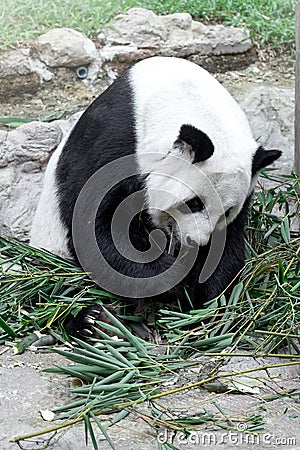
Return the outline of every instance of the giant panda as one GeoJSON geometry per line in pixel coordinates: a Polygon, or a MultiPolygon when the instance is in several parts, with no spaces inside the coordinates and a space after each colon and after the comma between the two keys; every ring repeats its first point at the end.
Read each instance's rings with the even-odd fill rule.
{"type": "MultiPolygon", "coordinates": [[[[229,284],[233,285],[244,264],[244,230],[247,219],[250,198],[260,169],[274,162],[282,153],[278,150],[264,150],[254,139],[248,122],[241,108],[221,84],[203,68],[184,59],[169,57],[153,57],[138,62],[118,77],[85,111],[69,135],[56,150],[50,160],[45,174],[44,185],[31,230],[31,245],[77,260],[102,287],[126,299],[129,303],[141,305],[146,301],[175,301],[179,299],[183,309],[200,308],[204,302],[221,294],[229,284]]],[[[76,321],[75,332],[83,336],[91,332],[82,313],[76,321]]],[[[91,311],[87,310],[86,316],[91,317],[91,311]]]]}

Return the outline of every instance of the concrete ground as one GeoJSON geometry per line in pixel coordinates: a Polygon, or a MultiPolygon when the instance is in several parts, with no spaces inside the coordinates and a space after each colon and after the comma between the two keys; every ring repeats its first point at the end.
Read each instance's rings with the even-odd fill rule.
{"type": "MultiPolygon", "coordinates": [[[[199,414],[205,410],[214,414],[219,414],[218,408],[230,417],[240,417],[241,422],[236,422],[237,431],[230,432],[215,426],[201,426],[187,438],[180,433],[175,436],[169,431],[162,429],[157,436],[151,427],[137,415],[130,414],[127,418],[107,430],[117,450],[154,450],[159,448],[158,443],[171,443],[179,449],[264,449],[283,448],[287,450],[300,449],[300,404],[299,383],[300,365],[257,372],[255,380],[259,380],[252,394],[229,394],[210,392],[200,387],[162,398],[160,403],[178,413],[187,414],[199,414]],[[243,416],[260,415],[264,422],[264,429],[258,433],[247,433],[248,422],[243,422],[243,416]],[[282,390],[296,388],[299,394],[291,398],[287,397],[267,402],[262,397],[267,394],[273,394],[282,390]]],[[[66,365],[66,359],[47,350],[40,352],[27,351],[20,355],[14,355],[12,348],[2,346],[0,350],[1,355],[0,378],[0,450],[13,450],[19,448],[17,444],[10,442],[12,438],[52,427],[62,421],[45,422],[41,417],[40,410],[50,410],[65,403],[69,398],[68,388],[71,380],[64,376],[42,372],[41,370],[56,365],[66,365]]],[[[77,425],[57,434],[48,442],[53,433],[40,436],[38,444],[31,442],[22,443],[22,448],[37,450],[47,448],[51,450],[89,450],[94,448],[90,442],[86,447],[83,425],[77,425]]],[[[232,358],[222,371],[260,366],[268,363],[277,363],[282,360],[254,360],[248,357],[244,360],[232,358]]],[[[180,373],[175,383],[184,384],[188,381],[199,379],[199,375],[196,370],[180,373]]],[[[101,433],[96,431],[97,441],[100,449],[107,449],[111,448],[101,433]]],[[[102,424],[108,425],[107,419],[102,424]]]]}

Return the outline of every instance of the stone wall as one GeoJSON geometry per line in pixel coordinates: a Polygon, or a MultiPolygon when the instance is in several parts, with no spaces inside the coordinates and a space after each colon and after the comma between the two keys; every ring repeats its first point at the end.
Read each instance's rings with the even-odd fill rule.
{"type": "Polygon", "coordinates": [[[116,17],[109,28],[99,34],[94,42],[77,31],[67,28],[53,29],[34,40],[25,48],[21,48],[5,54],[0,55],[0,101],[10,95],[18,95],[35,92],[46,83],[50,83],[57,75],[57,68],[75,69],[85,67],[88,81],[95,81],[100,74],[113,70],[118,73],[127,68],[133,63],[144,58],[158,55],[183,57],[200,64],[211,71],[215,66],[219,70],[249,64],[255,57],[255,52],[248,34],[243,29],[223,26],[222,25],[208,26],[193,20],[189,13],[181,13],[163,16],[158,16],[152,11],[140,8],[133,8],[125,14],[116,17]]]}

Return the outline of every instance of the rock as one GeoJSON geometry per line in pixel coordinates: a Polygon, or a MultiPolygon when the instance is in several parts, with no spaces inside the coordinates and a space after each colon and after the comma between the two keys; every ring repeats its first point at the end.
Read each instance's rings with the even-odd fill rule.
{"type": "Polygon", "coordinates": [[[96,58],[97,54],[96,47],[92,41],[79,32],[68,28],[57,28],[51,30],[37,38],[34,45],[34,51],[40,60],[44,62],[47,66],[54,67],[76,67],[89,64],[96,58]]]}
{"type": "Polygon", "coordinates": [[[79,32],[68,28],[59,28],[53,29],[35,39],[29,48],[24,48],[1,54],[0,67],[0,101],[16,97],[20,98],[24,94],[35,94],[41,86],[42,82],[61,77],[60,68],[76,68],[82,66],[89,66],[87,82],[95,82],[105,66],[104,73],[113,70],[120,72],[139,60],[156,55],[184,57],[211,71],[221,71],[243,67],[253,61],[254,55],[251,51],[252,45],[248,35],[240,28],[228,28],[220,25],[214,26],[207,26],[193,20],[190,14],[182,13],[160,16],[149,10],[140,8],[133,8],[125,14],[116,17],[112,27],[101,33],[98,38],[103,47],[99,52],[92,41],[79,32]]]}
{"type": "Polygon", "coordinates": [[[249,53],[252,47],[251,40],[244,30],[237,28],[225,27],[221,25],[208,26],[193,20],[189,13],[179,13],[163,16],[159,16],[150,10],[139,8],[132,8],[126,13],[116,17],[111,28],[99,34],[98,38],[103,47],[100,53],[103,63],[107,62],[117,70],[123,69],[135,62],[144,58],[157,55],[183,57],[205,66],[205,61],[210,58],[222,55],[232,59],[232,55],[249,53]]]}
{"type": "Polygon", "coordinates": [[[9,132],[0,131],[0,215],[1,219],[0,228],[0,234],[3,236],[10,236],[22,240],[27,240],[34,214],[42,187],[44,170],[51,154],[58,145],[62,138],[64,133],[67,133],[79,116],[77,113],[74,119],[73,115],[68,121],[58,121],[50,123],[32,122],[21,126],[16,130],[9,132]]]}
{"type": "Polygon", "coordinates": [[[44,163],[48,161],[50,153],[56,148],[62,137],[62,132],[59,127],[52,123],[34,122],[30,122],[9,133],[3,132],[5,131],[0,132],[0,167],[11,165],[20,167],[22,171],[24,163],[31,162],[36,162],[36,171],[40,170],[43,167],[44,163]]]}
{"type": "Polygon", "coordinates": [[[1,55],[0,64],[0,78],[2,78],[14,75],[27,75],[33,72],[32,71],[29,60],[30,50],[25,48],[23,49],[15,50],[1,55]]]}
{"type": "Polygon", "coordinates": [[[54,29],[37,38],[31,48],[24,48],[2,54],[0,61],[0,101],[5,100],[11,97],[19,97],[28,93],[32,95],[36,93],[40,87],[43,81],[49,81],[53,79],[54,73],[47,69],[50,67],[76,67],[89,64],[94,61],[97,56],[96,47],[92,41],[75,30],[67,29],[54,29]]]}
{"type": "Polygon", "coordinates": [[[29,93],[34,94],[39,88],[41,84],[41,80],[49,80],[52,78],[52,74],[46,69],[45,64],[33,57],[31,55],[30,49],[17,49],[19,50],[12,51],[2,55],[0,61],[0,77],[1,81],[0,86],[0,100],[7,100],[7,98],[12,97],[19,96],[25,93],[29,93]]]}
{"type": "Polygon", "coordinates": [[[276,167],[285,168],[288,173],[292,167],[294,151],[294,90],[289,88],[265,87],[261,86],[253,90],[241,104],[241,105],[247,116],[255,137],[260,144],[270,149],[280,149],[283,153],[282,157],[274,163],[276,167]]]}

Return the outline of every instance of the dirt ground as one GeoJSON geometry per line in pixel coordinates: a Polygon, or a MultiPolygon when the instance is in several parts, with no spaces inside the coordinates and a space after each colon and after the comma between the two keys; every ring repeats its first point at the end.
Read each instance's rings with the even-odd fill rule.
{"type": "MultiPolygon", "coordinates": [[[[70,117],[71,114],[84,110],[109,84],[108,78],[104,74],[95,83],[91,84],[84,80],[79,80],[73,70],[62,68],[56,70],[56,74],[54,81],[46,82],[42,85],[38,92],[34,94],[24,94],[20,97],[9,98],[1,104],[1,117],[15,117],[34,120],[42,120],[46,121],[70,117]]],[[[269,55],[265,57],[261,54],[257,62],[245,69],[222,73],[215,72],[216,78],[221,82],[238,101],[242,101],[253,88],[260,85],[292,88],[294,85],[294,71],[292,62],[285,59],[269,55]]]]}

